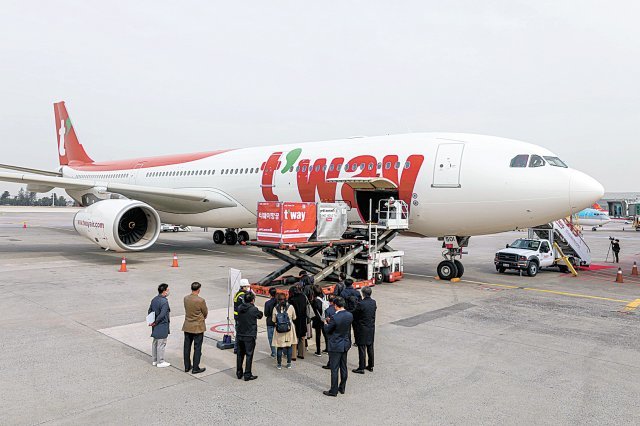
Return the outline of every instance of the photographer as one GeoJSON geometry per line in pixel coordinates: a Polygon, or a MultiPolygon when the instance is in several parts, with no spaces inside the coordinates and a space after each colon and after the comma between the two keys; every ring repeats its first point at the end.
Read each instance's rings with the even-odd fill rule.
{"type": "Polygon", "coordinates": [[[620,246],[619,241],[618,239],[614,239],[611,243],[611,249],[612,249],[615,261],[615,263],[619,263],[619,258],[620,246]]]}

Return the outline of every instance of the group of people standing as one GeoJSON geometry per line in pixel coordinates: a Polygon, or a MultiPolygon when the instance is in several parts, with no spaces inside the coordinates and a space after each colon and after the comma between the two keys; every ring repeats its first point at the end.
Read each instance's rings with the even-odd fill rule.
{"type": "MultiPolygon", "coordinates": [[[[366,369],[372,373],[374,366],[374,349],[376,302],[371,297],[372,291],[371,287],[364,287],[361,292],[353,288],[353,281],[341,274],[339,283],[335,285],[333,294],[326,296],[321,286],[313,283],[312,277],[301,272],[299,283],[289,288],[288,297],[272,288],[269,292],[271,297],[266,303],[264,315],[255,305],[255,295],[251,291],[247,280],[242,279],[240,289],[234,296],[234,317],[236,324],[236,377],[248,381],[258,378],[252,371],[252,364],[257,338],[257,321],[266,316],[267,335],[272,357],[276,359],[276,367],[281,370],[286,359],[286,368],[292,368],[292,362],[304,358],[311,340],[315,334],[315,356],[319,357],[328,352],[329,360],[322,368],[331,369],[331,388],[323,393],[331,397],[345,392],[348,374],[347,363],[347,354],[352,345],[352,330],[358,347],[359,362],[353,373],[364,374],[366,369]],[[323,339],[325,350],[321,349],[323,339]]],[[[201,284],[195,281],[191,286],[191,293],[184,298],[185,318],[182,329],[184,333],[184,370],[193,374],[204,372],[206,368],[200,366],[201,353],[208,312],[205,300],[200,295],[201,284]]],[[[169,285],[161,284],[158,288],[158,294],[150,303],[148,314],[154,313],[154,321],[148,324],[152,327],[152,364],[160,368],[172,365],[164,360],[164,351],[170,330],[169,285]]]]}
{"type": "Polygon", "coordinates": [[[320,286],[313,283],[309,276],[302,273],[299,284],[290,288],[287,296],[277,292],[275,288],[270,289],[270,298],[265,305],[265,313],[268,339],[271,350],[271,357],[276,358],[276,368],[282,369],[283,356],[286,356],[286,368],[292,368],[292,361],[303,359],[308,349],[308,342],[315,336],[315,356],[321,357],[323,352],[329,354],[329,361],[323,368],[331,370],[331,388],[323,394],[336,397],[338,393],[344,393],[348,376],[347,361],[347,354],[352,345],[351,335],[353,330],[359,355],[358,367],[352,371],[359,374],[364,374],[366,370],[373,372],[374,362],[374,349],[376,302],[371,298],[372,290],[369,286],[362,289],[362,295],[353,286],[353,281],[341,275],[341,280],[334,288],[334,292],[327,297],[320,286]],[[325,343],[325,350],[321,349],[323,339],[325,343]]]}

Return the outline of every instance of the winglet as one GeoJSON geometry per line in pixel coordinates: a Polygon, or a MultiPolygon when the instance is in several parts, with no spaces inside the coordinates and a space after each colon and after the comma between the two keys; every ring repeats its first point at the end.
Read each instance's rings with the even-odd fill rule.
{"type": "Polygon", "coordinates": [[[79,142],[73,126],[65,106],[64,101],[54,103],[54,109],[56,125],[56,131],[58,143],[59,164],[61,165],[93,163],[93,160],[88,156],[83,147],[79,142]]]}

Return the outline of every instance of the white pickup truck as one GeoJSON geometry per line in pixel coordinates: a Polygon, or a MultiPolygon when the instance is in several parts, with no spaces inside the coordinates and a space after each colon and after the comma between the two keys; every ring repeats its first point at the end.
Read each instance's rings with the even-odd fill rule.
{"type": "Polygon", "coordinates": [[[503,273],[509,269],[521,270],[526,271],[529,276],[534,277],[542,267],[558,266],[561,272],[567,272],[567,265],[556,264],[556,252],[548,240],[522,238],[516,240],[511,244],[507,245],[505,249],[499,250],[495,255],[494,261],[496,269],[499,273],[503,273]]]}

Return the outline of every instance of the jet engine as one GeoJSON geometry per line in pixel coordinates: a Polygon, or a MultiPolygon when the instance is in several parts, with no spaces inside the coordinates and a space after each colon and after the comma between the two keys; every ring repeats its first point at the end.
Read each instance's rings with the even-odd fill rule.
{"type": "Polygon", "coordinates": [[[152,246],[156,241],[159,235],[161,226],[161,220],[156,210],[143,202],[125,199],[111,199],[98,202],[82,210],[78,211],[74,217],[74,227],[77,232],[103,248],[119,252],[132,251],[142,251],[152,246]]]}

